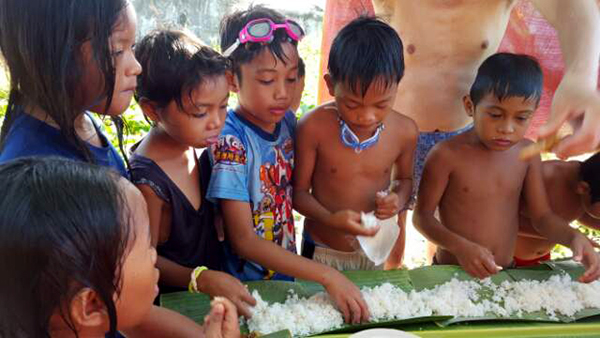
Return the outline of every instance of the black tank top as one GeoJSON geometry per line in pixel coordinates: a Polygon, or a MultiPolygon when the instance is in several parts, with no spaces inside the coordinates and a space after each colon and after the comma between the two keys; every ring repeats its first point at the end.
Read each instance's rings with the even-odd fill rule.
{"type": "MultiPolygon", "coordinates": [[[[170,234],[167,241],[156,246],[159,255],[183,266],[190,268],[194,268],[198,266],[204,266],[214,270],[222,270],[222,246],[219,241],[214,222],[216,206],[205,198],[210,179],[211,171],[210,162],[206,151],[200,156],[199,165],[200,184],[202,202],[199,210],[195,209],[184,194],[160,167],[152,160],[139,155],[134,155],[131,159],[131,179],[134,184],[147,184],[154,191],[156,195],[170,205],[172,214],[170,234]]],[[[173,288],[161,286],[161,292],[173,288]]]]}

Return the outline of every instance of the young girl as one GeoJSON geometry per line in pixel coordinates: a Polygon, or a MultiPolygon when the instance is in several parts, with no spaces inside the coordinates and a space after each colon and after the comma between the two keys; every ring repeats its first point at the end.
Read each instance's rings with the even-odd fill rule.
{"type": "Polygon", "coordinates": [[[189,320],[172,312],[151,305],[157,293],[158,271],[155,267],[156,252],[150,241],[146,204],[139,191],[125,179],[105,168],[65,159],[37,157],[10,161],[0,166],[0,184],[4,192],[0,197],[0,267],[6,274],[0,281],[0,337],[103,337],[107,331],[112,338],[119,329],[130,337],[182,337],[203,336],[203,331],[210,337],[234,337],[239,334],[235,306],[222,299],[215,305],[204,330],[189,320]]]}
{"type": "Polygon", "coordinates": [[[131,162],[131,179],[142,192],[149,206],[152,243],[156,247],[159,255],[157,265],[161,272],[160,289],[164,292],[186,290],[206,293],[212,296],[225,296],[233,301],[243,315],[249,316],[248,303],[254,305],[255,301],[240,281],[227,274],[216,271],[221,269],[222,251],[215,226],[214,205],[205,199],[211,169],[206,154],[200,160],[197,150],[215,142],[223,126],[229,94],[229,86],[226,75],[230,68],[228,60],[210,48],[201,44],[195,37],[179,31],[155,31],[144,37],[136,47],[136,56],[145,70],[138,78],[136,97],[145,115],[153,123],[153,127],[137,148],[131,162]]]}
{"type": "Polygon", "coordinates": [[[136,18],[133,6],[125,0],[102,0],[26,1],[9,0],[0,2],[0,48],[10,74],[10,89],[8,107],[0,135],[0,163],[14,158],[31,155],[55,155],[109,166],[126,176],[125,164],[88,112],[93,112],[112,117],[117,122],[117,129],[121,131],[122,123],[119,117],[129,106],[141,68],[133,53],[136,27],[136,18]]]}

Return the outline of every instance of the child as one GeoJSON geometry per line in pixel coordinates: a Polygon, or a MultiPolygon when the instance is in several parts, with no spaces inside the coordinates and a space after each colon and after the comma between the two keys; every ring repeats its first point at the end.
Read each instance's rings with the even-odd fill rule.
{"type": "Polygon", "coordinates": [[[131,160],[131,178],[143,194],[149,207],[152,242],[158,252],[157,266],[161,272],[161,292],[188,290],[190,277],[196,268],[201,272],[195,283],[197,290],[212,296],[225,296],[236,304],[243,315],[251,315],[245,304],[255,305],[255,301],[241,282],[228,274],[221,272],[222,248],[217,236],[214,215],[214,205],[205,199],[211,170],[206,153],[199,162],[196,149],[206,147],[216,141],[225,120],[229,89],[226,75],[230,70],[229,61],[193,36],[177,31],[154,31],[142,39],[136,46],[136,56],[144,70],[138,78],[136,97],[146,117],[153,122],[153,127],[137,148],[131,160]]]}
{"type": "Polygon", "coordinates": [[[124,0],[56,1],[19,1],[7,0],[0,3],[0,48],[9,71],[11,84],[7,110],[0,137],[0,163],[19,157],[33,155],[55,155],[109,166],[126,176],[125,163],[101,131],[99,123],[92,118],[89,111],[113,117],[118,121],[117,128],[121,131],[122,121],[118,118],[129,106],[141,68],[134,55],[133,49],[136,27],[136,17],[133,5],[124,0]]]}
{"type": "Polygon", "coordinates": [[[290,108],[292,112],[296,113],[300,107],[302,96],[305,86],[305,64],[302,58],[298,57],[298,74],[296,88],[292,98],[292,102],[290,108]]]}
{"type": "MultiPolygon", "coordinates": [[[[600,230],[600,174],[600,152],[582,162],[578,161],[560,161],[554,160],[542,162],[542,175],[550,207],[556,215],[569,223],[576,220],[586,226],[600,230]]],[[[532,225],[526,205],[522,205],[519,221],[519,233],[517,237],[514,258],[516,266],[529,266],[538,264],[542,261],[550,260],[550,252],[556,243],[549,241],[538,233],[532,225]]]]}
{"type": "Polygon", "coordinates": [[[112,338],[121,329],[129,337],[202,337],[204,332],[211,332],[210,337],[231,337],[240,336],[235,306],[220,299],[209,316],[208,325],[203,329],[189,319],[164,308],[153,307],[152,303],[158,291],[157,284],[159,273],[155,267],[157,251],[151,246],[146,204],[139,191],[131,184],[107,168],[65,159],[36,157],[10,161],[0,166],[0,183],[4,192],[0,197],[0,263],[2,271],[9,272],[0,281],[0,297],[3,305],[0,311],[0,337],[103,337],[107,330],[112,338]]]}
{"type": "Polygon", "coordinates": [[[304,34],[299,25],[273,10],[260,6],[251,6],[248,10],[237,12],[223,19],[221,29],[221,48],[232,61],[233,72],[232,81],[233,90],[238,94],[239,105],[228,114],[219,141],[211,146],[211,160],[214,165],[207,198],[219,201],[224,220],[226,233],[226,270],[242,280],[277,279],[291,280],[290,276],[320,282],[330,294],[347,321],[358,322],[369,319],[367,307],[357,287],[337,271],[296,255],[295,232],[292,211],[292,192],[291,179],[294,157],[294,131],[296,122],[294,114],[289,110],[297,84],[298,66],[297,42],[304,34]]]}
{"type": "MultiPolygon", "coordinates": [[[[305,240],[303,246],[303,255],[341,270],[378,269],[366,256],[362,250],[356,250],[352,240],[348,240],[348,235],[361,235],[372,236],[378,229],[367,229],[362,226],[360,212],[369,212],[374,210],[377,217],[384,220],[393,217],[404,210],[412,191],[412,164],[418,131],[414,122],[408,118],[392,110],[398,85],[403,75],[404,65],[401,40],[393,28],[378,19],[363,17],[351,22],[340,31],[332,43],[328,66],[329,73],[324,76],[330,94],[336,99],[319,107],[302,118],[298,127],[296,148],[297,158],[294,181],[294,207],[305,216],[305,240]],[[378,196],[378,192],[387,190],[396,181],[386,197],[378,196]]],[[[397,243],[402,246],[398,255],[402,256],[404,231],[397,243]]],[[[396,260],[395,267],[401,262],[395,254],[389,259],[396,260]]]]}
{"type": "Polygon", "coordinates": [[[587,282],[595,280],[600,274],[599,259],[587,238],[552,213],[548,204],[540,168],[541,164],[539,156],[527,161],[520,161],[518,157],[520,151],[531,142],[523,138],[541,96],[542,74],[538,63],[531,57],[506,53],[498,53],[487,58],[480,67],[469,94],[463,98],[467,114],[475,119],[473,129],[436,145],[428,156],[425,167],[414,216],[414,224],[428,239],[438,245],[433,264],[459,264],[472,276],[484,278],[497,273],[501,268],[514,266],[513,255],[519,223],[519,202],[522,197],[526,201],[532,223],[536,230],[551,241],[571,247],[575,259],[583,262],[587,269],[580,281],[587,282]],[[440,222],[433,216],[439,206],[440,222]]]}

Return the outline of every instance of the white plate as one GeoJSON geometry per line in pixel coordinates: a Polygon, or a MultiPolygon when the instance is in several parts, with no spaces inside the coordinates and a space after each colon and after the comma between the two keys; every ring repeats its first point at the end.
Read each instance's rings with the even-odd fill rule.
{"type": "Polygon", "coordinates": [[[364,330],[353,334],[348,338],[415,338],[413,337],[419,338],[414,334],[399,330],[391,329],[379,328],[374,329],[370,329],[364,330]]]}

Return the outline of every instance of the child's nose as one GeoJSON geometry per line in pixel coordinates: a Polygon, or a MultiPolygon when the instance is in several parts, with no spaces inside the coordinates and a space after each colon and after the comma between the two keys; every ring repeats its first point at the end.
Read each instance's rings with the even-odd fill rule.
{"type": "Polygon", "coordinates": [[[216,129],[220,127],[223,121],[223,120],[220,115],[220,111],[219,113],[218,111],[211,114],[208,125],[208,129],[211,130],[216,129]]]}
{"type": "Polygon", "coordinates": [[[280,100],[287,99],[289,96],[290,88],[288,88],[288,85],[285,80],[280,80],[282,81],[277,81],[277,85],[275,89],[275,99],[280,100]]]}
{"type": "Polygon", "coordinates": [[[141,65],[135,57],[134,55],[132,58],[132,63],[130,67],[129,68],[129,74],[126,75],[132,76],[136,76],[140,75],[142,71],[142,67],[141,65]]]}
{"type": "Polygon", "coordinates": [[[155,247],[152,247],[151,256],[151,260],[153,265],[156,265],[157,259],[157,251],[155,247]]]}
{"type": "Polygon", "coordinates": [[[515,130],[513,123],[509,120],[501,123],[499,127],[499,132],[505,134],[509,134],[514,132],[515,130]]]}
{"type": "Polygon", "coordinates": [[[376,119],[376,115],[371,111],[367,109],[360,114],[359,113],[357,121],[361,124],[369,125],[375,123],[376,119]]]}

